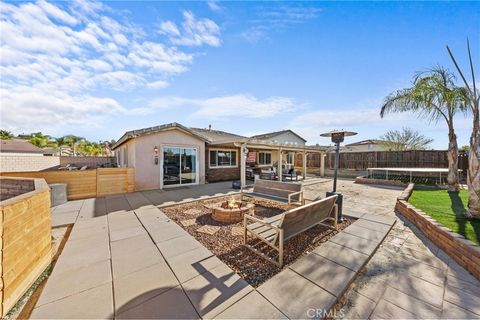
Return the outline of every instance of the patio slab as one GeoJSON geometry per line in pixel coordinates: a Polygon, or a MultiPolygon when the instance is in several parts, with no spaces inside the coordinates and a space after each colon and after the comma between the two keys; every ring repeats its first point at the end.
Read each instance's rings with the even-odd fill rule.
{"type": "Polygon", "coordinates": [[[330,241],[340,245],[357,251],[365,254],[370,255],[374,252],[379,244],[378,242],[375,242],[358,237],[344,232],[340,232],[331,239],[330,241]]]}
{"type": "Polygon", "coordinates": [[[181,254],[198,248],[203,247],[201,243],[196,240],[196,239],[185,232],[183,236],[178,237],[165,241],[157,243],[157,245],[163,256],[168,259],[181,254]]]}
{"type": "Polygon", "coordinates": [[[78,216],[79,212],[80,211],[71,211],[73,212],[58,213],[52,212],[51,217],[51,223],[52,227],[56,227],[70,224],[74,224],[78,216]]]}
{"type": "Polygon", "coordinates": [[[424,302],[395,289],[388,286],[384,294],[383,299],[413,314],[419,318],[426,319],[439,319],[442,313],[442,309],[429,304],[425,304],[424,302]]]}
{"type": "Polygon", "coordinates": [[[211,253],[208,249],[202,247],[195,250],[191,250],[184,253],[167,259],[168,262],[179,281],[183,283],[214,268],[223,264],[224,263],[211,253]]]}
{"type": "Polygon", "coordinates": [[[83,238],[76,240],[68,241],[63,250],[61,255],[57,261],[55,268],[58,272],[62,272],[73,269],[76,269],[80,267],[84,267],[97,262],[110,259],[110,250],[107,237],[103,235],[87,238],[83,238]]]}
{"type": "Polygon", "coordinates": [[[252,291],[244,297],[214,318],[216,319],[289,319],[276,308],[265,298],[256,291],[252,291]]]}
{"type": "Polygon", "coordinates": [[[387,301],[382,299],[377,305],[370,317],[370,319],[417,319],[418,317],[414,314],[403,309],[387,301]]]}
{"type": "Polygon", "coordinates": [[[388,231],[377,231],[369,229],[359,226],[355,223],[342,230],[345,232],[358,237],[375,242],[379,242],[382,241],[388,231]]]}
{"type": "Polygon", "coordinates": [[[119,278],[128,274],[165,261],[148,235],[141,235],[138,236],[111,242],[111,249],[113,273],[113,279],[119,278]]]}
{"type": "Polygon", "coordinates": [[[128,304],[125,306],[126,310],[120,308],[116,314],[116,319],[198,319],[199,316],[195,310],[180,286],[179,286],[157,295],[153,293],[153,298],[149,299],[137,306],[130,308],[128,304]]]}
{"type": "Polygon", "coordinates": [[[83,204],[80,210],[78,218],[80,220],[89,219],[106,215],[107,212],[106,207],[105,199],[102,197],[97,197],[99,198],[95,198],[85,199],[83,204]]]}
{"type": "Polygon", "coordinates": [[[184,283],[183,287],[187,295],[198,313],[205,318],[213,318],[226,309],[245,296],[254,289],[226,265],[222,264],[184,283]]]}
{"type": "Polygon", "coordinates": [[[258,287],[257,291],[278,309],[289,318],[294,319],[300,319],[311,318],[316,315],[317,309],[321,312],[330,310],[336,300],[335,296],[311,282],[292,270],[287,268],[275,276],[265,283],[258,287]]]}
{"type": "Polygon", "coordinates": [[[40,306],[72,295],[111,282],[111,266],[109,260],[99,261],[88,266],[66,271],[61,273],[57,272],[51,275],[38,301],[37,306],[40,306]]]}
{"type": "Polygon", "coordinates": [[[116,241],[141,235],[147,235],[147,231],[145,230],[143,226],[139,225],[140,226],[136,226],[120,229],[114,230],[116,229],[110,230],[110,241],[116,241]]]}
{"type": "Polygon", "coordinates": [[[402,273],[400,273],[390,281],[389,286],[410,296],[427,303],[438,308],[442,307],[444,287],[435,285],[429,282],[414,276],[402,273]]]}
{"type": "Polygon", "coordinates": [[[150,235],[155,243],[158,244],[175,238],[184,236],[187,234],[186,231],[176,224],[174,221],[169,220],[167,221],[163,221],[158,223],[152,224],[145,226],[150,235]]]}
{"type": "Polygon", "coordinates": [[[173,273],[165,262],[162,262],[129,274],[123,277],[116,279],[114,283],[114,293],[116,309],[118,311],[125,311],[141,304],[153,297],[175,287],[179,284],[173,273]]]}
{"type": "Polygon", "coordinates": [[[289,267],[291,269],[325,290],[337,297],[339,297],[353,279],[356,273],[353,271],[327,259],[319,255],[313,254],[309,254],[296,262],[289,267]]]}
{"type": "Polygon", "coordinates": [[[79,318],[80,314],[82,319],[113,319],[114,314],[113,305],[112,283],[110,282],[100,286],[81,292],[47,304],[34,308],[30,317],[32,319],[72,319],[79,318]]]}
{"type": "Polygon", "coordinates": [[[358,271],[365,264],[369,257],[368,255],[359,252],[342,246],[330,241],[328,241],[317,248],[312,252],[326,258],[351,270],[358,271]]]}

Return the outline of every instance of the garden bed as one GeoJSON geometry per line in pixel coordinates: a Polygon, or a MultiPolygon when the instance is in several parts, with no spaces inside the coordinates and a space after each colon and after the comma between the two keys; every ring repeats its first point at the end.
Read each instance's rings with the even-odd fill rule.
{"type": "MultiPolygon", "coordinates": [[[[211,217],[211,208],[220,201],[229,199],[225,197],[174,206],[162,209],[166,215],[187,231],[221,260],[229,266],[255,288],[279,272],[280,268],[246,248],[243,244],[243,222],[233,223],[218,222],[211,217]]],[[[284,265],[288,265],[328,240],[339,232],[326,227],[316,226],[285,242],[284,265]]],[[[287,204],[266,200],[256,199],[247,201],[255,201],[255,217],[266,218],[282,213],[292,207],[287,204]]],[[[353,220],[346,218],[344,222],[338,225],[339,231],[351,224],[353,220]]]]}

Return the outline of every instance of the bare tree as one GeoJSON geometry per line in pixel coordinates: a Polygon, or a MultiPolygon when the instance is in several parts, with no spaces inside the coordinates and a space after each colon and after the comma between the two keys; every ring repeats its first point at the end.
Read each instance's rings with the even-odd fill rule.
{"type": "Polygon", "coordinates": [[[428,148],[429,144],[433,142],[433,139],[428,138],[421,134],[421,133],[410,128],[403,128],[401,131],[397,130],[390,130],[384,135],[380,137],[385,148],[392,151],[420,150],[424,150],[428,148]]]}

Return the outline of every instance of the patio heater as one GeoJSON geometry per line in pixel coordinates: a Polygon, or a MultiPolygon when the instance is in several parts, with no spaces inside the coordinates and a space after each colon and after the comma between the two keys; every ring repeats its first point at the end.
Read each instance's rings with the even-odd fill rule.
{"type": "Polygon", "coordinates": [[[325,137],[330,137],[332,142],[335,144],[336,151],[335,155],[334,174],[333,188],[332,192],[327,192],[325,196],[338,195],[336,202],[338,206],[338,221],[341,222],[343,221],[342,209],[343,205],[343,196],[341,193],[337,193],[337,182],[339,162],[339,155],[340,143],[344,141],[345,136],[352,136],[358,134],[355,132],[340,130],[335,130],[320,134],[320,136],[325,137]]]}

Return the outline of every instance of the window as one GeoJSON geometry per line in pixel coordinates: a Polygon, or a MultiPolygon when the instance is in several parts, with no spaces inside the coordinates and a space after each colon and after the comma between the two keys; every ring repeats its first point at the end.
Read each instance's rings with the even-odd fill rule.
{"type": "Polygon", "coordinates": [[[287,164],[292,164],[293,166],[294,162],[294,155],[296,154],[292,153],[288,153],[287,156],[287,164]]]}
{"type": "Polygon", "coordinates": [[[259,152],[258,163],[258,164],[263,165],[270,165],[272,164],[271,157],[271,153],[269,152],[259,152]]]}
{"type": "Polygon", "coordinates": [[[209,155],[209,161],[210,167],[214,168],[223,167],[236,167],[237,165],[237,153],[236,151],[226,150],[210,150],[209,155]]]}

